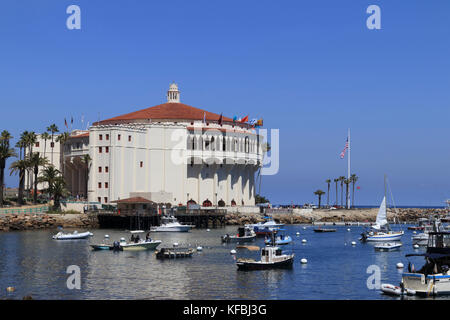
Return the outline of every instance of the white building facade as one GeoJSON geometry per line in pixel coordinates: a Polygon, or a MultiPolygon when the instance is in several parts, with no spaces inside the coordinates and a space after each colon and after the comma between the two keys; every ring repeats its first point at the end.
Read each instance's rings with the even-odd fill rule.
{"type": "Polygon", "coordinates": [[[64,174],[70,190],[73,196],[87,197],[90,202],[98,202],[105,204],[134,196],[142,196],[152,201],[174,205],[193,203],[206,206],[255,206],[255,174],[263,163],[262,138],[247,124],[234,121],[226,117],[180,103],[180,93],[176,85],[172,84],[167,94],[167,103],[95,123],[89,128],[89,132],[79,132],[72,134],[64,149],[64,174]],[[90,159],[87,164],[85,158],[87,153],[90,159]]]}

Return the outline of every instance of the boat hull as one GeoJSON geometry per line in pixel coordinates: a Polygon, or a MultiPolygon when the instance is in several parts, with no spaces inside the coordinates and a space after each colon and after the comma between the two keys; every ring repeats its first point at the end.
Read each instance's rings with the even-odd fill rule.
{"type": "Polygon", "coordinates": [[[190,226],[185,226],[169,227],[159,226],[161,227],[152,228],[151,231],[156,232],[188,232],[190,231],[192,227],[190,226]]]}
{"type": "Polygon", "coordinates": [[[446,295],[450,295],[450,275],[429,275],[425,276],[424,274],[416,273],[404,273],[402,276],[402,281],[406,289],[415,291],[417,295],[425,296],[446,295]]]}
{"type": "Polygon", "coordinates": [[[279,262],[265,263],[260,262],[256,261],[255,262],[243,261],[237,261],[236,263],[239,271],[240,270],[246,271],[255,270],[273,269],[282,268],[292,268],[293,264],[294,257],[293,254],[290,258],[279,262]]]}
{"type": "Polygon", "coordinates": [[[256,234],[252,236],[235,237],[237,236],[223,237],[222,238],[222,242],[229,243],[241,243],[254,241],[256,238],[256,234]]]}
{"type": "Polygon", "coordinates": [[[138,243],[121,244],[120,246],[123,250],[124,251],[134,251],[153,250],[157,248],[155,247],[158,247],[161,242],[161,241],[157,240],[159,241],[146,242],[138,243]]]}
{"type": "Polygon", "coordinates": [[[314,229],[314,232],[336,232],[336,229],[314,229]]]}
{"type": "Polygon", "coordinates": [[[55,240],[73,240],[88,239],[91,235],[92,237],[92,233],[88,232],[84,232],[84,233],[75,234],[59,235],[61,236],[56,235],[52,237],[55,240]]]}
{"type": "Polygon", "coordinates": [[[396,241],[400,241],[402,236],[405,233],[401,232],[395,232],[397,233],[378,235],[367,235],[365,241],[372,242],[377,242],[396,241]]]}

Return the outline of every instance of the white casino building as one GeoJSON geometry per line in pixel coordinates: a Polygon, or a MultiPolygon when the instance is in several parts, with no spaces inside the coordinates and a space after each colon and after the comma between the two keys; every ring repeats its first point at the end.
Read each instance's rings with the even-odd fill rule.
{"type": "Polygon", "coordinates": [[[64,147],[62,165],[71,195],[88,196],[89,202],[99,202],[104,204],[133,197],[142,197],[159,203],[184,204],[194,202],[200,205],[223,206],[255,206],[255,174],[262,164],[263,156],[261,136],[247,124],[236,122],[224,116],[220,122],[220,115],[180,103],[180,93],[176,84],[171,84],[167,96],[167,102],[159,105],[94,123],[87,131],[74,131],[64,147]],[[88,169],[82,159],[84,154],[89,154],[91,159],[88,169]]]}

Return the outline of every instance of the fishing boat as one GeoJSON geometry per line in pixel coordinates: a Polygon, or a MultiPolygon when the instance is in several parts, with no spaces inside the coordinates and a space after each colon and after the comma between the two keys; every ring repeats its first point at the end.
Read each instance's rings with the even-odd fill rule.
{"type": "Polygon", "coordinates": [[[430,218],[429,222],[428,223],[424,225],[424,232],[417,234],[412,236],[412,239],[413,245],[426,246],[428,245],[428,240],[430,231],[431,232],[435,232],[444,231],[441,223],[439,219],[437,218],[430,218]]]}
{"type": "Polygon", "coordinates": [[[382,242],[384,243],[380,243],[374,246],[374,249],[377,251],[393,251],[398,250],[402,247],[402,243],[396,242],[382,242]]]}
{"type": "Polygon", "coordinates": [[[409,226],[407,229],[409,230],[420,231],[424,230],[426,225],[427,225],[428,219],[426,218],[420,218],[418,221],[418,225],[414,226],[409,226]]]}
{"type": "MultiPolygon", "coordinates": [[[[292,242],[292,238],[288,235],[278,234],[275,238],[275,245],[286,245],[292,242]]],[[[272,241],[272,239],[268,237],[266,237],[265,242],[266,245],[273,244],[272,241]]]]}
{"type": "Polygon", "coordinates": [[[409,254],[405,257],[418,256],[423,256],[425,259],[425,264],[417,272],[411,263],[408,264],[408,272],[403,273],[400,286],[406,290],[414,291],[418,295],[426,296],[445,295],[450,295],[450,232],[430,232],[428,242],[426,253],[420,254],[409,254]]]}
{"type": "Polygon", "coordinates": [[[379,209],[376,219],[375,225],[371,225],[371,230],[364,232],[360,235],[362,236],[360,240],[364,242],[369,241],[374,241],[381,242],[386,241],[390,242],[395,241],[400,241],[404,231],[395,231],[391,230],[387,220],[386,197],[386,175],[385,178],[385,194],[379,209]]]}
{"type": "Polygon", "coordinates": [[[228,243],[231,242],[237,242],[239,243],[248,242],[252,241],[256,239],[256,234],[252,228],[248,227],[239,227],[238,229],[238,233],[235,235],[231,235],[227,234],[222,236],[221,238],[222,242],[228,243]]]}
{"type": "Polygon", "coordinates": [[[194,249],[190,248],[183,248],[176,247],[172,248],[161,248],[160,250],[156,250],[155,254],[157,259],[168,259],[183,258],[192,257],[193,253],[195,252],[194,249]]]}
{"type": "Polygon", "coordinates": [[[77,231],[72,232],[74,233],[68,233],[58,232],[56,235],[52,236],[52,239],[57,240],[72,240],[87,239],[94,235],[90,232],[77,233],[79,232],[77,231]]]}
{"type": "Polygon", "coordinates": [[[160,226],[152,227],[150,230],[154,232],[188,232],[195,226],[193,225],[188,225],[180,224],[177,219],[173,216],[163,216],[161,219],[161,224],[160,226]]]}
{"type": "MultiPolygon", "coordinates": [[[[293,264],[294,258],[294,254],[287,254],[283,253],[282,249],[275,245],[266,245],[261,251],[261,258],[259,261],[253,260],[255,259],[241,258],[237,259],[236,264],[239,270],[256,270],[278,268],[291,268],[293,264]]],[[[276,232],[272,233],[273,239],[276,232]]],[[[272,242],[274,244],[274,238],[272,242]]]]}
{"type": "Polygon", "coordinates": [[[100,244],[93,244],[89,245],[95,250],[110,250],[112,249],[112,245],[108,242],[109,236],[107,235],[105,235],[104,242],[100,244]]]}
{"type": "Polygon", "coordinates": [[[107,250],[107,249],[115,251],[134,251],[153,250],[161,244],[162,240],[153,240],[147,236],[146,239],[140,239],[139,234],[145,232],[141,230],[134,231],[130,231],[131,235],[130,242],[127,242],[123,236],[120,241],[116,241],[112,244],[94,244],[90,246],[95,250],[107,250]]]}

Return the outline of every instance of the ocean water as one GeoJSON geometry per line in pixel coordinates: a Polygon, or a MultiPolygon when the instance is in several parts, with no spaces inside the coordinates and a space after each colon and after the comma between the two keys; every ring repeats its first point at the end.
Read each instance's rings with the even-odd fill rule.
{"type": "MultiPolygon", "coordinates": [[[[235,262],[235,258],[229,251],[235,248],[235,244],[221,244],[220,235],[236,232],[237,227],[229,226],[208,231],[204,229],[194,230],[188,233],[151,233],[152,239],[162,239],[161,247],[167,247],[178,241],[180,246],[203,247],[203,251],[195,253],[192,258],[165,260],[157,260],[153,251],[129,252],[92,251],[88,244],[101,242],[107,233],[112,241],[128,235],[125,231],[103,229],[91,230],[95,236],[88,240],[55,241],[50,238],[57,230],[28,231],[0,233],[0,298],[22,299],[24,295],[30,295],[35,299],[176,299],[180,300],[199,299],[285,299],[290,300],[313,299],[357,299],[370,300],[399,298],[382,295],[379,290],[370,290],[367,285],[369,265],[379,266],[382,283],[399,284],[402,270],[395,268],[400,261],[407,267],[408,261],[404,254],[424,252],[425,249],[413,249],[411,240],[412,232],[406,229],[407,225],[392,225],[393,229],[404,229],[403,246],[398,252],[376,252],[371,244],[363,244],[358,240],[364,227],[350,226],[334,226],[338,231],[331,233],[314,233],[311,225],[287,225],[284,232],[293,238],[293,243],[282,248],[296,254],[293,269],[282,270],[238,271],[235,262]],[[79,266],[81,271],[81,289],[68,289],[67,280],[70,275],[65,272],[70,265],[79,266]],[[16,287],[15,293],[7,293],[5,287],[16,287]],[[302,258],[308,259],[307,265],[299,263],[302,258]],[[350,245],[352,241],[356,242],[355,246],[350,245]],[[308,240],[304,245],[302,239],[308,240]]],[[[259,252],[252,252],[245,249],[237,249],[236,257],[248,257],[259,258],[259,252]]],[[[423,257],[410,257],[417,269],[423,264],[423,257]]],[[[252,245],[264,246],[264,238],[258,238],[252,245]]]]}

